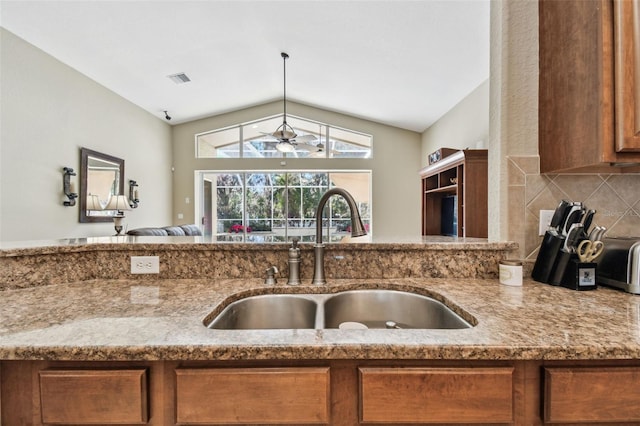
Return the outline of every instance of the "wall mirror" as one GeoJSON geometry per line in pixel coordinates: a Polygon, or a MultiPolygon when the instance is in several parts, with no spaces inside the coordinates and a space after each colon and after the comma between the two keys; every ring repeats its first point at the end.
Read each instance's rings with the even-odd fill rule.
{"type": "Polygon", "coordinates": [[[110,196],[124,194],[124,160],[116,157],[101,153],[85,148],[81,148],[80,204],[80,223],[97,222],[111,222],[116,212],[102,210],[109,200],[110,196]]]}

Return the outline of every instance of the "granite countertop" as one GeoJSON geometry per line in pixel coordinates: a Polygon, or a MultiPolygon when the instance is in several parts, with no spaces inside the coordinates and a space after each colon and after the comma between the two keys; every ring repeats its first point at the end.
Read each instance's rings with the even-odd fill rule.
{"type": "Polygon", "coordinates": [[[335,280],[322,287],[306,285],[291,287],[281,284],[271,287],[264,286],[261,279],[231,279],[88,280],[0,292],[0,359],[95,360],[218,360],[299,359],[466,359],[490,360],[565,359],[640,359],[640,297],[605,288],[580,293],[527,280],[522,288],[501,285],[497,280],[436,278],[414,279],[335,280]],[[206,329],[202,321],[226,300],[266,292],[334,292],[353,288],[388,288],[412,291],[432,296],[446,303],[477,324],[474,328],[458,330],[343,330],[329,329],[232,331],[206,329]]]}
{"type": "MultiPolygon", "coordinates": [[[[130,249],[145,250],[159,248],[166,250],[183,250],[187,248],[191,250],[254,250],[259,251],[267,249],[285,250],[289,249],[289,243],[282,242],[278,243],[228,242],[219,241],[210,236],[125,236],[73,238],[56,240],[12,241],[0,242],[0,258],[17,256],[72,252],[104,251],[130,249]]],[[[438,250],[482,249],[487,250],[512,250],[518,247],[515,242],[490,242],[483,238],[471,238],[440,236],[423,236],[417,237],[394,238],[389,240],[377,238],[372,241],[358,241],[326,244],[326,250],[340,249],[377,250],[381,249],[394,250],[421,250],[426,248],[438,250]]],[[[313,243],[302,243],[299,247],[304,250],[313,250],[313,243]]]]}

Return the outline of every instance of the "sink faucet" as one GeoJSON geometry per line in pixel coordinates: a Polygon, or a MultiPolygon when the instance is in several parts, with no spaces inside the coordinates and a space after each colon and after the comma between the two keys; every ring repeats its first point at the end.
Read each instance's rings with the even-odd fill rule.
{"type": "Polygon", "coordinates": [[[322,214],[325,204],[332,195],[340,195],[345,199],[349,207],[351,216],[351,236],[356,237],[366,235],[367,233],[363,224],[355,201],[351,195],[345,190],[341,188],[335,187],[326,192],[320,199],[316,212],[316,238],[314,248],[314,274],[312,284],[317,285],[327,284],[324,273],[324,245],[322,242],[322,214]]]}

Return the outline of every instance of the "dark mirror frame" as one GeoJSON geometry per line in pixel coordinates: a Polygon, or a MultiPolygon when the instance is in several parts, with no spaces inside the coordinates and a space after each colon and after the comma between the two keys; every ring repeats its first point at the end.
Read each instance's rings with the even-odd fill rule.
{"type": "Polygon", "coordinates": [[[124,169],[124,160],[122,159],[105,154],[85,148],[81,148],[80,188],[79,203],[79,208],[80,214],[79,219],[80,223],[109,222],[113,222],[113,216],[90,216],[86,214],[87,195],[88,157],[96,158],[118,164],[120,176],[119,183],[119,194],[124,194],[124,178],[125,174],[124,169]]]}

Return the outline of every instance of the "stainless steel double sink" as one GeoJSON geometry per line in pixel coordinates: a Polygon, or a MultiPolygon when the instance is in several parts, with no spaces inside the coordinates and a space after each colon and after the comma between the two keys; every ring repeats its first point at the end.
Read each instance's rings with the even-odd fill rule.
{"type": "Polygon", "coordinates": [[[412,293],[393,290],[375,289],[373,290],[353,290],[332,294],[270,294],[251,296],[232,302],[213,318],[204,320],[204,325],[212,329],[235,330],[246,329],[335,329],[353,325],[369,328],[452,329],[463,329],[473,327],[470,323],[444,304],[430,297],[412,293]]]}

